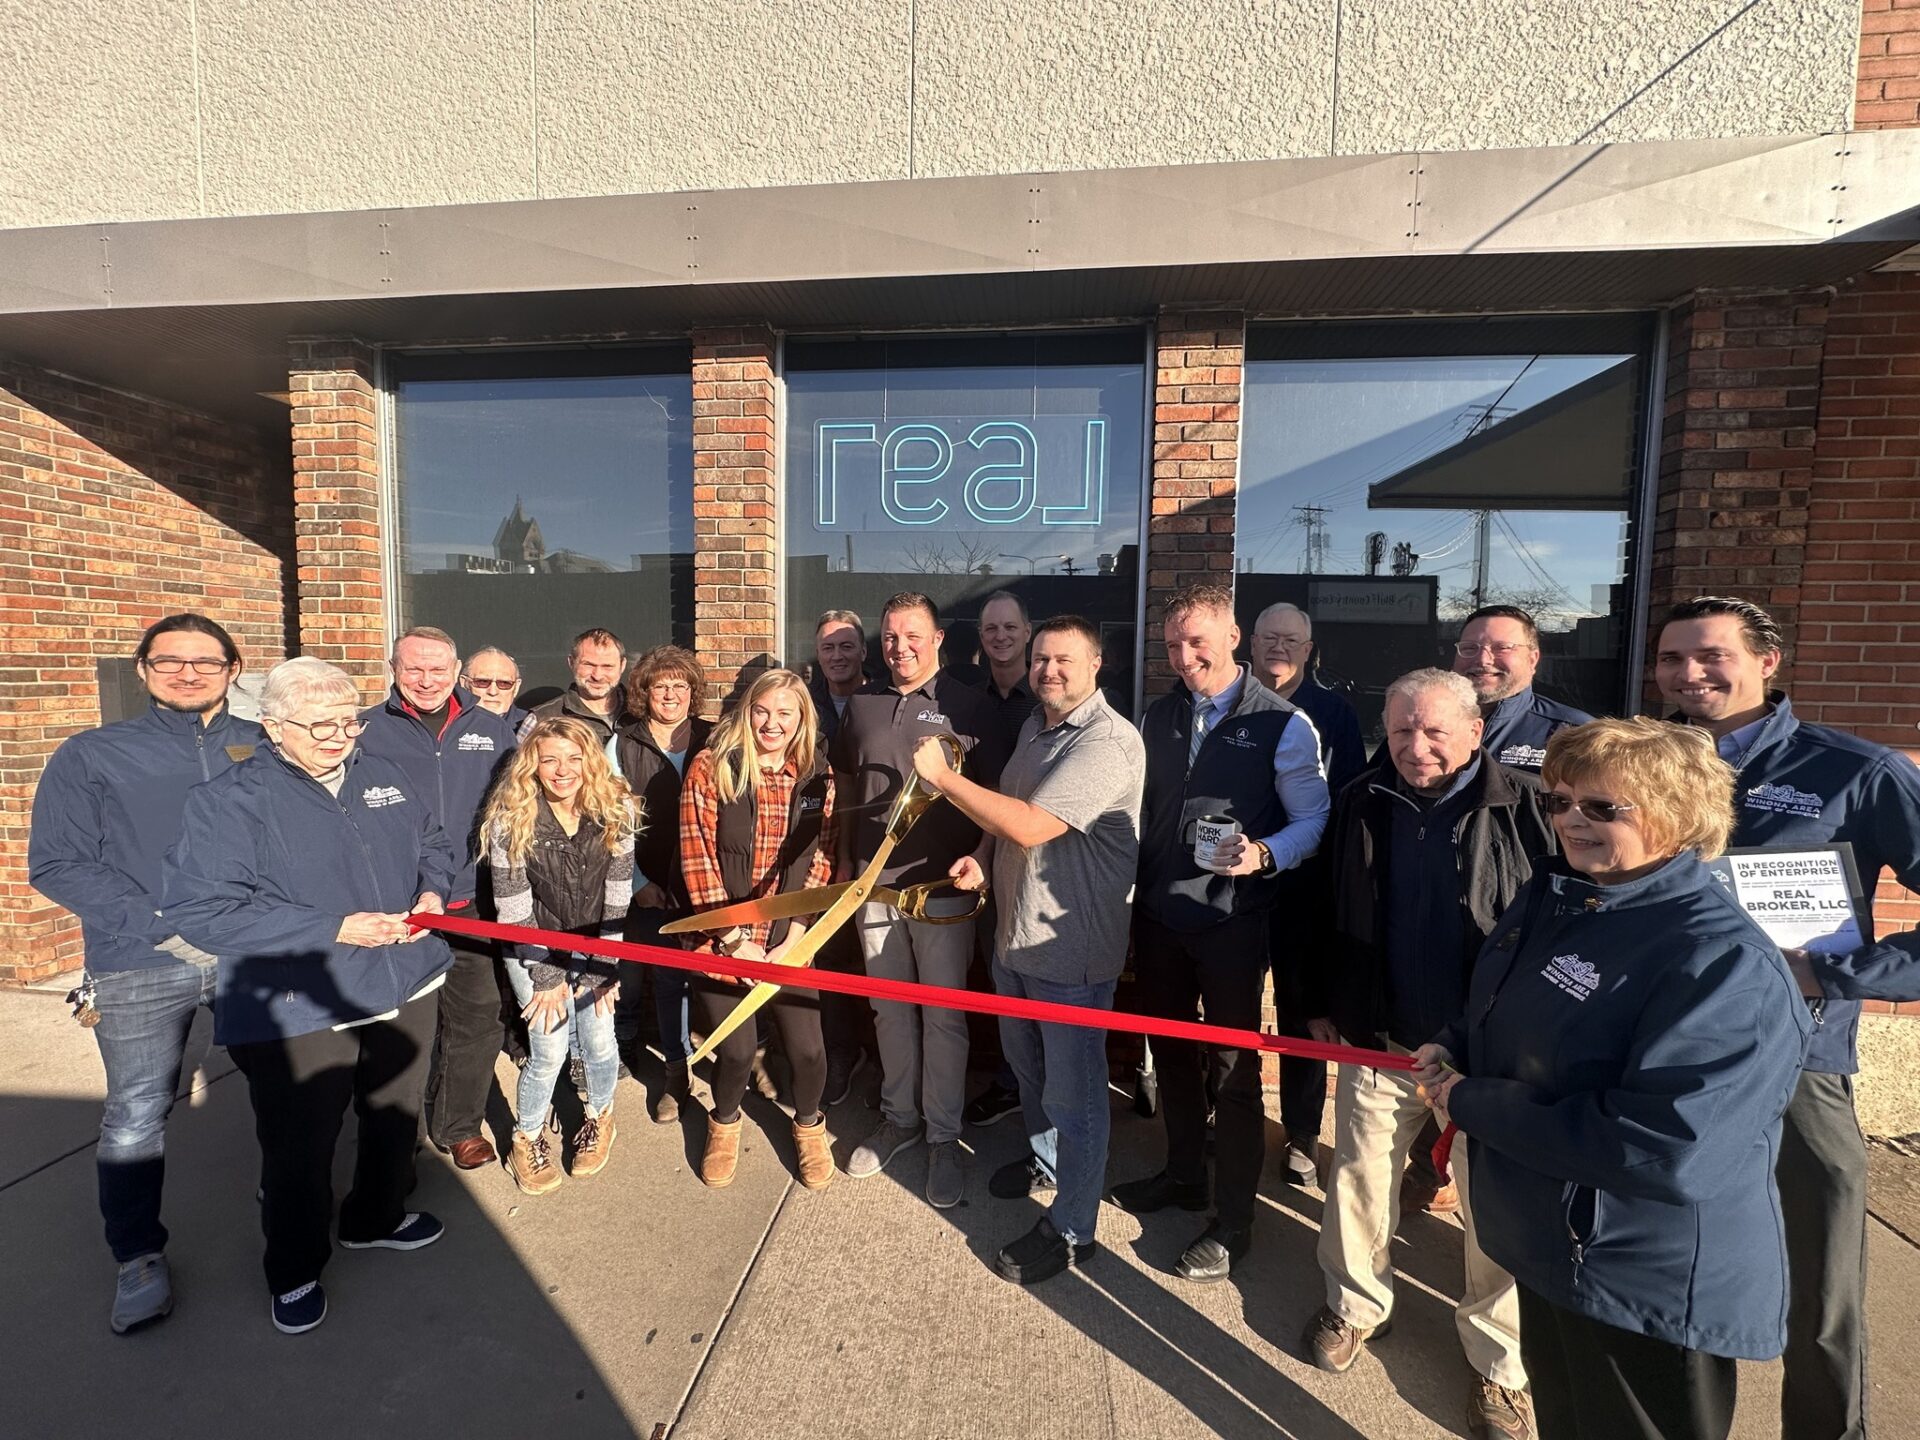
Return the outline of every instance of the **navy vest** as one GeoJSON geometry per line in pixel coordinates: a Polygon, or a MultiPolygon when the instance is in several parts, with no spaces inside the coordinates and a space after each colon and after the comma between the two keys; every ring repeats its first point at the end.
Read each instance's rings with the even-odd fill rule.
{"type": "Polygon", "coordinates": [[[1262,839],[1283,829],[1288,817],[1275,791],[1274,752],[1297,708],[1254,680],[1243,668],[1240,693],[1234,707],[1205,737],[1190,771],[1187,764],[1193,697],[1183,685],[1150,706],[1141,724],[1147,762],[1142,815],[1140,865],[1135,903],[1157,922],[1182,933],[1200,931],[1239,915],[1264,911],[1278,899],[1279,877],[1218,875],[1200,868],[1193,860],[1194,822],[1202,816],[1225,816],[1238,822],[1245,836],[1262,839]]]}

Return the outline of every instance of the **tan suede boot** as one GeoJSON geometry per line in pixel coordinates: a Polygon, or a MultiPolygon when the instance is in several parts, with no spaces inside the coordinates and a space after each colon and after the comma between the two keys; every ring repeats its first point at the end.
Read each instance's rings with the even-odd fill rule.
{"type": "Polygon", "coordinates": [[[617,1132],[610,1106],[597,1116],[589,1112],[574,1139],[574,1158],[570,1173],[576,1177],[596,1176],[607,1163],[617,1132]]]}
{"type": "Polygon", "coordinates": [[[564,1177],[560,1168],[554,1161],[549,1145],[545,1127],[532,1138],[515,1130],[509,1168],[517,1185],[524,1194],[541,1196],[560,1186],[564,1177]]]}
{"type": "Polygon", "coordinates": [[[708,1136],[701,1166],[701,1179],[709,1188],[723,1188],[733,1181],[737,1167],[743,1118],[730,1123],[721,1123],[709,1114],[708,1136]]]}
{"type": "Polygon", "coordinates": [[[823,1116],[811,1126],[804,1126],[796,1120],[792,1126],[796,1150],[796,1165],[799,1181],[808,1190],[822,1190],[829,1185],[836,1171],[823,1116]]]}

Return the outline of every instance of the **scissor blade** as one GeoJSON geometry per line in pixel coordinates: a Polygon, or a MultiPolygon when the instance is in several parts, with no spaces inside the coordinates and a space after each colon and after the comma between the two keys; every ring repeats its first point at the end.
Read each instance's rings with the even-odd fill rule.
{"type": "Polygon", "coordinates": [[[853,882],[773,895],[737,903],[679,918],[660,927],[659,933],[665,935],[704,932],[798,917],[829,910],[851,886],[853,882]]]}
{"type": "MultiPolygon", "coordinates": [[[[841,892],[831,906],[781,959],[781,965],[793,967],[808,966],[825,942],[870,898],[877,879],[897,842],[891,837],[884,840],[858,880],[833,888],[841,892]]],[[[723,1041],[772,997],[780,987],[769,982],[759,982],[706,1037],[689,1061],[692,1065],[710,1056],[723,1041]]],[[[817,896],[825,891],[802,892],[817,896]]],[[[707,912],[703,920],[718,912],[707,912]]]]}

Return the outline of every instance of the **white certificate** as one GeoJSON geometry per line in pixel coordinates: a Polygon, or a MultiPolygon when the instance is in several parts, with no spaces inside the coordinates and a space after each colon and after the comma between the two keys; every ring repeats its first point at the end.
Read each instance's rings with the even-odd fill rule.
{"type": "Polygon", "coordinates": [[[1862,894],[1848,845],[1810,849],[1736,849],[1710,863],[1710,869],[1781,949],[1800,949],[1816,953],[1844,953],[1867,943],[1860,920],[1862,894]]]}

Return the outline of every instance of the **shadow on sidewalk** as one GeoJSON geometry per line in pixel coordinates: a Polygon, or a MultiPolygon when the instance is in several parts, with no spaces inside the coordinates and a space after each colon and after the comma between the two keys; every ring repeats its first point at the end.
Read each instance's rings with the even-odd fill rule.
{"type": "MultiPolygon", "coordinates": [[[[243,1077],[229,1073],[177,1105],[170,1125],[165,1209],[177,1307],[169,1320],[118,1338],[107,1327],[115,1268],[100,1233],[93,1144],[101,1109],[95,1101],[0,1096],[0,1128],[69,1134],[80,1148],[0,1187],[0,1235],[6,1236],[0,1326],[12,1339],[18,1364],[8,1391],[6,1433],[23,1436],[140,1436],[144,1440],[202,1440],[210,1435],[403,1437],[407,1436],[520,1437],[549,1427],[575,1436],[639,1436],[581,1341],[522,1258],[476,1190],[429,1149],[419,1154],[419,1184],[410,1204],[438,1215],[448,1227],[442,1242],[415,1253],[336,1250],[324,1276],[332,1308],[321,1328],[296,1338],[279,1334],[270,1323],[256,1200],[260,1161],[243,1077]]],[[[352,1120],[336,1155],[335,1203],[350,1181],[352,1120]]]]}

